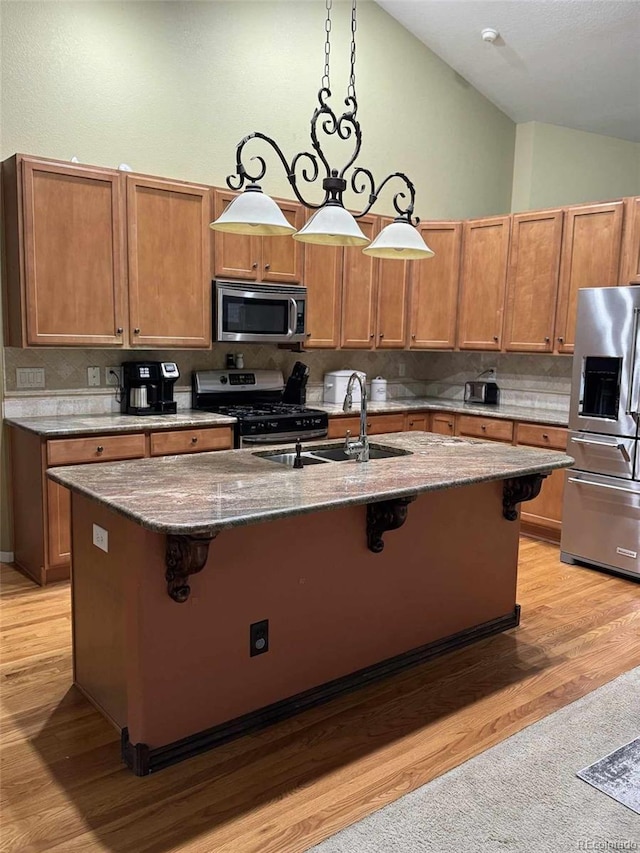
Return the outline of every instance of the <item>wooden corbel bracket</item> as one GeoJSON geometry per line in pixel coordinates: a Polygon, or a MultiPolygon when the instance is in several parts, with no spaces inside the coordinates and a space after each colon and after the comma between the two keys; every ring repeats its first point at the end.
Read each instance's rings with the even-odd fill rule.
{"type": "Polygon", "coordinates": [[[509,521],[516,521],[518,517],[517,504],[526,501],[532,500],[539,495],[543,479],[549,475],[539,473],[505,480],[503,488],[503,517],[509,521]]]}
{"type": "Polygon", "coordinates": [[[400,528],[406,520],[408,512],[408,505],[416,499],[416,494],[411,496],[367,504],[367,542],[369,550],[375,553],[380,553],[384,548],[383,533],[400,528]]]}
{"type": "Polygon", "coordinates": [[[193,536],[168,534],[167,538],[166,557],[166,576],[168,594],[175,602],[184,603],[189,597],[191,589],[188,583],[188,577],[202,570],[207,561],[209,545],[215,536],[193,536]]]}

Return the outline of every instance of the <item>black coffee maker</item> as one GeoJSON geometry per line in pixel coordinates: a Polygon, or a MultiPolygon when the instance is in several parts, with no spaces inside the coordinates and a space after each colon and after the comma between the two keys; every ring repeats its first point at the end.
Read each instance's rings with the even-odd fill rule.
{"type": "Polygon", "coordinates": [[[147,415],[174,414],[177,410],[177,405],[173,398],[173,386],[180,375],[177,365],[171,362],[126,362],[122,364],[123,382],[121,405],[122,413],[133,415],[147,415]]]}

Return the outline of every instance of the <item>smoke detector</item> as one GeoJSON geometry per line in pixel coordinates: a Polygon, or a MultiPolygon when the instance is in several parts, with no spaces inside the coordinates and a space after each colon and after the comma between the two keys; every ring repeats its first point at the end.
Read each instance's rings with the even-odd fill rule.
{"type": "Polygon", "coordinates": [[[485,42],[494,43],[499,36],[499,32],[495,28],[490,27],[484,28],[481,32],[481,37],[485,42]]]}

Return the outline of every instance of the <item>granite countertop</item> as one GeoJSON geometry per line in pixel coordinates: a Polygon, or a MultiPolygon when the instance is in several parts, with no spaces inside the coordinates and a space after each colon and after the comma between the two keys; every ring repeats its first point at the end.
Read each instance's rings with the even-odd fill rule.
{"type": "Polygon", "coordinates": [[[120,414],[70,415],[54,415],[34,417],[5,418],[5,423],[45,437],[61,437],[85,434],[119,433],[176,429],[183,428],[230,425],[236,422],[235,418],[196,410],[186,409],[174,414],[139,416],[120,414]]]}
{"type": "MultiPolygon", "coordinates": [[[[47,437],[60,437],[76,435],[132,432],[226,425],[235,423],[235,418],[185,408],[174,415],[136,416],[117,414],[75,415],[58,415],[5,418],[5,423],[47,437]]],[[[494,406],[468,403],[435,397],[413,397],[380,402],[368,402],[368,414],[379,414],[423,410],[440,411],[563,426],[568,426],[568,412],[536,406],[502,404],[494,406]]],[[[308,401],[308,407],[326,412],[331,416],[345,415],[341,405],[308,401]]],[[[359,416],[359,403],[355,403],[348,415],[359,416]]]]}
{"type": "MultiPolygon", "coordinates": [[[[361,504],[486,481],[499,480],[570,466],[574,461],[564,453],[510,446],[495,442],[449,437],[420,432],[378,435],[372,443],[409,450],[411,455],[360,463],[354,461],[326,462],[297,470],[254,455],[254,451],[245,449],[53,468],[46,472],[52,480],[91,498],[148,529],[163,533],[212,535],[226,528],[353,504],[361,504]]],[[[340,441],[305,444],[305,449],[341,445],[340,441]]]]}
{"type": "MultiPolygon", "coordinates": [[[[422,410],[440,411],[538,423],[552,425],[567,426],[569,417],[568,410],[558,410],[535,405],[524,405],[504,404],[492,405],[477,403],[468,403],[458,400],[445,399],[437,397],[411,397],[378,402],[367,401],[367,414],[378,414],[422,410]]],[[[309,406],[326,412],[331,416],[344,415],[341,404],[309,403],[309,406]]],[[[359,414],[359,403],[354,403],[352,410],[347,415],[355,415],[359,414]]]]}

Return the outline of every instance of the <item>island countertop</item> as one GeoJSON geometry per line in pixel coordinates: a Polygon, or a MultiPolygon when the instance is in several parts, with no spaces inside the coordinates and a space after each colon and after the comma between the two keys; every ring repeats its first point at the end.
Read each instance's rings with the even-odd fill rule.
{"type": "MultiPolygon", "coordinates": [[[[59,484],[85,495],[147,529],[160,533],[211,536],[226,528],[355,504],[362,504],[477,483],[514,478],[570,466],[574,461],[564,453],[505,445],[500,443],[415,432],[378,435],[371,443],[410,451],[410,455],[359,463],[352,461],[323,463],[296,470],[255,455],[255,451],[245,449],[53,468],[46,475],[59,484]]],[[[341,445],[340,441],[305,444],[305,449],[341,445]]]]}

